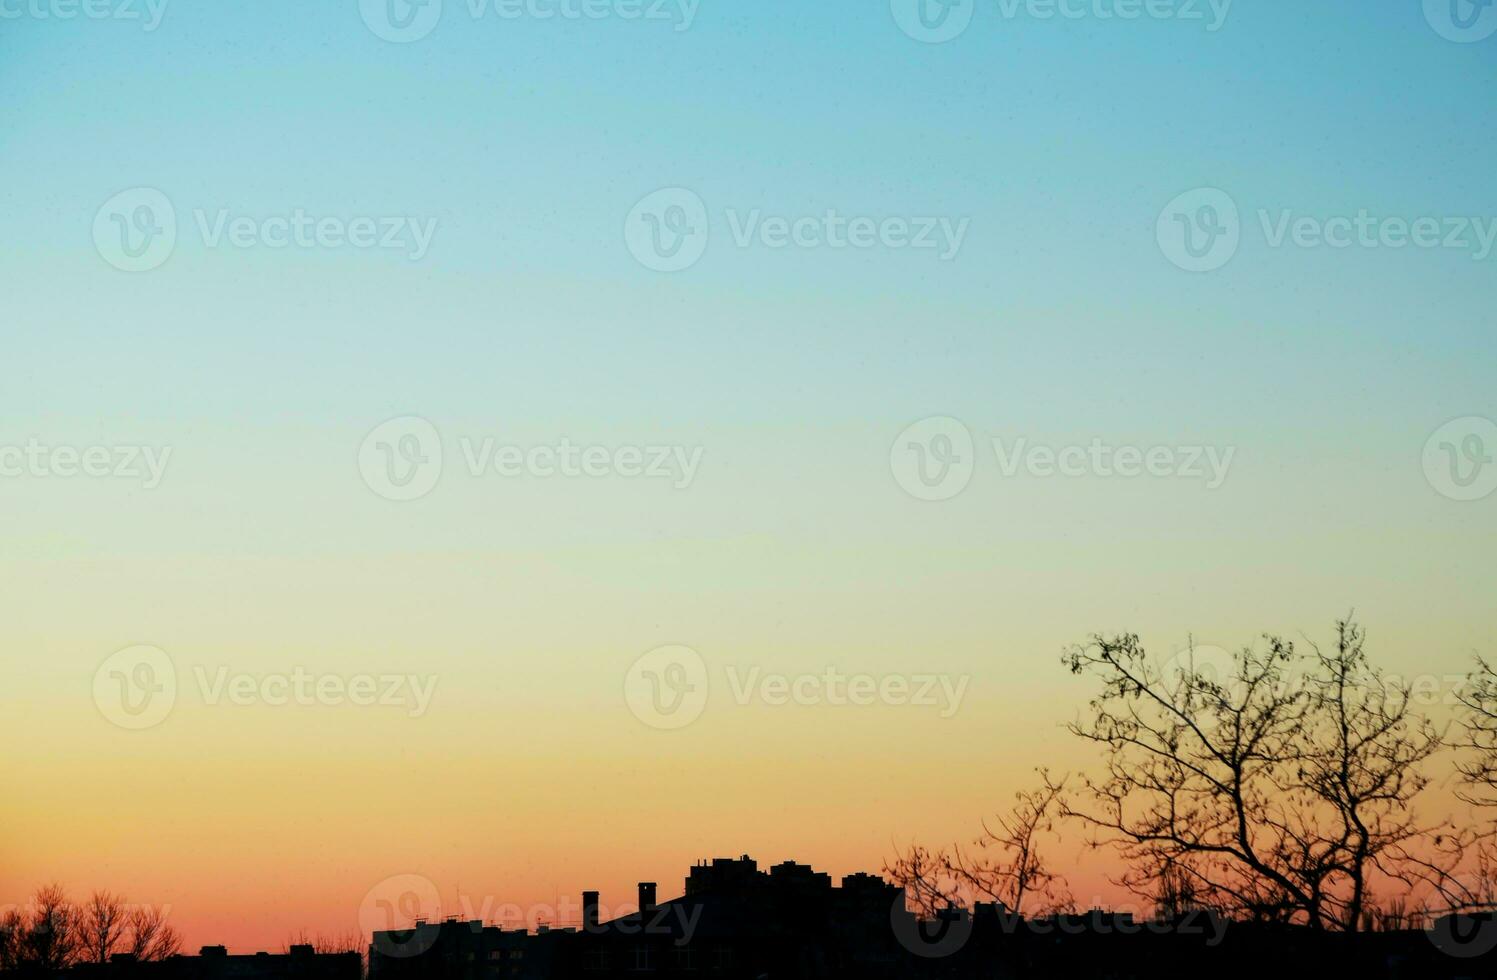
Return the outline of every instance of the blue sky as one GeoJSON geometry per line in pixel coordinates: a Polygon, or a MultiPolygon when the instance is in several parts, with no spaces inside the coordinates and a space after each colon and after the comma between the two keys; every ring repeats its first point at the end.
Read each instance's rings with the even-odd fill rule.
{"type": "MultiPolygon", "coordinates": [[[[1457,250],[1268,248],[1256,214],[1496,217],[1493,40],[1458,45],[1437,35],[1416,2],[1339,9],[1290,3],[1233,4],[1217,32],[1196,21],[1004,18],[999,0],[979,0],[967,32],[945,44],[917,44],[884,4],[702,3],[686,31],[667,21],[471,18],[467,4],[448,2],[436,30],[413,44],[388,43],[367,29],[356,4],[169,4],[155,32],[134,21],[4,20],[0,125],[8,238],[5,272],[9,372],[3,405],[17,432],[172,441],[187,472],[199,445],[204,490],[235,495],[242,460],[328,461],[296,482],[333,501],[346,491],[343,448],[386,417],[415,413],[466,431],[581,432],[619,439],[662,430],[716,445],[723,472],[755,472],[764,496],[733,479],[682,534],[825,530],[823,507],[845,516],[852,541],[889,516],[865,499],[891,434],[918,417],[952,414],[983,435],[1234,443],[1263,494],[1298,473],[1311,494],[1383,501],[1363,521],[1402,521],[1431,495],[1411,465],[1431,430],[1452,417],[1492,415],[1494,262],[1457,250]],[[437,223],[430,252],[417,263],[391,252],[206,248],[192,213],[270,216],[296,209],[323,216],[414,215],[437,223]],[[726,214],[933,215],[970,223],[952,261],[917,251],[735,248],[726,214]],[[622,222],[637,200],[662,187],[688,187],[707,203],[713,237],[701,262],[674,275],[642,269],[624,246],[622,222]],[[100,262],[88,230],[101,203],[131,187],[156,187],[174,202],[182,231],[163,267],[131,276],[100,262]],[[1242,248],[1224,269],[1193,275],[1171,265],[1153,239],[1161,207],[1200,186],[1224,189],[1242,210],[1242,248]],[[805,513],[779,494],[784,486],[810,486],[805,513]]],[[[201,539],[175,531],[167,510],[150,532],[157,547],[194,549],[201,539]]],[[[354,522],[329,547],[379,546],[354,522]]],[[[966,548],[972,525],[957,520],[938,539],[966,548]]],[[[453,547],[472,524],[456,520],[436,541],[453,547]]],[[[1442,515],[1463,535],[1471,511],[1442,515]]],[[[1059,528],[1069,513],[1038,513],[1059,528]]]]}
{"type": "MultiPolygon", "coordinates": [[[[1196,185],[1226,188],[1250,217],[1259,208],[1314,214],[1494,214],[1491,44],[1451,44],[1432,32],[1415,3],[1366,5],[1355,14],[1311,5],[1235,4],[1220,31],[1174,21],[1007,21],[985,0],[964,36],[941,46],[912,43],[883,5],[703,4],[687,32],[665,22],[474,20],[454,2],[431,37],[405,46],[374,38],[350,4],[170,5],[155,33],[128,22],[5,21],[3,136],[19,353],[48,354],[70,336],[104,359],[151,351],[212,376],[222,356],[274,357],[284,378],[325,379],[357,364],[360,349],[425,374],[422,394],[452,395],[450,345],[564,357],[582,374],[674,361],[677,392],[711,400],[748,394],[719,369],[724,360],[808,392],[816,417],[866,419],[875,390],[900,418],[935,401],[968,412],[1015,412],[988,381],[1023,363],[1026,402],[1064,375],[1110,394],[1159,372],[1175,378],[1226,366],[1268,385],[1335,351],[1379,387],[1412,369],[1434,393],[1481,394],[1493,279],[1465,255],[1269,250],[1251,233],[1238,260],[1214,277],[1181,276],[1152,246],[1152,222],[1165,201],[1196,185]],[[86,232],[99,203],[126,186],[158,186],[183,210],[428,215],[440,223],[430,258],[410,268],[390,256],[202,255],[187,242],[154,284],[124,283],[93,256],[86,232]],[[945,214],[972,219],[957,262],[907,254],[780,253],[730,248],[723,208],[791,214],[945,214]],[[686,276],[647,276],[619,246],[622,217],[644,193],[676,184],[696,190],[715,212],[716,246],[686,276]],[[362,284],[333,317],[301,276],[311,270],[362,284]],[[387,292],[442,295],[441,315],[415,326],[387,292]],[[150,299],[196,287],[213,310],[164,310],[150,299]]],[[[720,404],[718,410],[757,420],[773,410],[720,404]]],[[[617,385],[594,377],[592,387],[617,408],[617,385]]],[[[1314,410],[1335,411],[1329,385],[1314,410]]]]}

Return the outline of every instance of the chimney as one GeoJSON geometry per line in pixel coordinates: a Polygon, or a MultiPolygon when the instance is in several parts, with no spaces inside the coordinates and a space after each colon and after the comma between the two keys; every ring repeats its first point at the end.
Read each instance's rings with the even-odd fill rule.
{"type": "Polygon", "coordinates": [[[582,896],[582,926],[584,931],[596,929],[599,924],[599,891],[583,891],[582,896]]]}
{"type": "Polygon", "coordinates": [[[655,910],[656,905],[656,882],[639,882],[638,887],[638,902],[641,914],[655,910]]]}

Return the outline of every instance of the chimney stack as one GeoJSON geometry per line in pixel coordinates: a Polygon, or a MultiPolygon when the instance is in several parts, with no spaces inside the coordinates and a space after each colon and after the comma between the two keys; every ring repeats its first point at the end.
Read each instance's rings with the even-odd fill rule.
{"type": "Polygon", "coordinates": [[[582,896],[582,924],[584,931],[596,929],[599,924],[599,891],[583,891],[582,896]]]}
{"type": "Polygon", "coordinates": [[[639,882],[638,887],[638,902],[641,914],[653,911],[656,905],[656,882],[639,882]]]}

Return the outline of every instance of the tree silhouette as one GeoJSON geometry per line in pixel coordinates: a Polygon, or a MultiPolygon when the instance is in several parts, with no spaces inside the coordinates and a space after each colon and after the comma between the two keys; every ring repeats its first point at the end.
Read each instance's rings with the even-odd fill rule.
{"type": "Polygon", "coordinates": [[[1486,660],[1478,659],[1476,668],[1468,677],[1457,697],[1463,711],[1461,722],[1463,737],[1457,744],[1468,753],[1459,766],[1462,782],[1461,798],[1482,810],[1497,810],[1497,672],[1486,660]]]}
{"type": "Polygon", "coordinates": [[[82,955],[91,962],[104,963],[118,948],[122,940],[126,925],[127,914],[121,898],[106,890],[95,890],[82,910],[80,925],[82,933],[81,939],[82,955]]]}
{"type": "Polygon", "coordinates": [[[1017,914],[1027,913],[1026,903],[1038,903],[1042,913],[1067,909],[1073,904],[1062,877],[1053,869],[1044,855],[1044,838],[1053,832],[1066,779],[1055,780],[1042,768],[1040,787],[1016,793],[1014,807],[983,823],[983,832],[967,848],[959,844],[938,852],[914,844],[883,871],[904,888],[916,912],[929,917],[943,907],[990,900],[1017,914]]]}
{"type": "Polygon", "coordinates": [[[145,961],[163,960],[180,952],[180,937],[174,928],[165,922],[165,912],[154,906],[136,906],[131,908],[126,919],[124,943],[126,950],[138,960],[145,961]]]}
{"type": "Polygon", "coordinates": [[[1385,677],[1364,655],[1364,632],[1352,622],[1341,621],[1334,651],[1303,654],[1290,642],[1267,635],[1264,649],[1245,648],[1233,656],[1229,676],[1216,677],[1188,655],[1175,673],[1154,665],[1136,635],[1098,636],[1068,652],[1063,660],[1074,674],[1095,677],[1103,689],[1069,730],[1104,749],[1105,776],[1084,779],[1080,799],[1065,798],[1062,810],[1092,828],[1095,844],[1116,847],[1129,865],[1120,882],[1139,895],[1188,894],[1209,907],[1261,920],[1305,923],[1317,928],[1357,931],[1366,926],[1372,879],[1409,885],[1411,868],[1441,859],[1435,847],[1449,828],[1419,824],[1412,805],[1429,783],[1422,766],[1442,746],[1438,732],[1412,710],[1409,690],[1385,677]]]}
{"type": "Polygon", "coordinates": [[[78,912],[69,901],[63,888],[56,883],[35,890],[26,911],[6,917],[11,933],[8,941],[15,965],[31,967],[43,972],[55,972],[72,965],[80,955],[82,934],[78,912]]]}

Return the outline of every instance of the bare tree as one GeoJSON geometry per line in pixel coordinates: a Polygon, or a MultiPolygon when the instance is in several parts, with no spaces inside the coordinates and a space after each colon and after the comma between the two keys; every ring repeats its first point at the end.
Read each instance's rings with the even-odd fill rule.
{"type": "Polygon", "coordinates": [[[40,888],[33,894],[29,911],[19,918],[18,958],[21,963],[45,973],[55,973],[73,964],[81,951],[81,935],[78,912],[68,899],[63,888],[56,883],[40,888]]]}
{"type": "Polygon", "coordinates": [[[911,911],[923,918],[932,918],[940,910],[958,904],[962,898],[959,886],[946,872],[947,859],[945,854],[913,843],[908,850],[897,855],[894,861],[885,865],[883,872],[904,890],[906,902],[911,911]]]}
{"type": "Polygon", "coordinates": [[[1460,755],[1456,764],[1459,779],[1455,795],[1476,812],[1470,824],[1437,840],[1430,858],[1424,854],[1410,854],[1411,878],[1431,888],[1434,900],[1424,908],[1427,915],[1497,911],[1497,669],[1480,657],[1456,695],[1459,709],[1456,735],[1450,742],[1460,755]]]}
{"type": "Polygon", "coordinates": [[[80,923],[82,955],[91,962],[100,963],[107,962],[111,954],[117,950],[123,938],[127,915],[122,898],[106,890],[95,890],[82,910],[80,923]]]}
{"type": "Polygon", "coordinates": [[[11,908],[0,917],[0,972],[12,970],[21,964],[23,941],[26,925],[19,911],[11,908]]]}
{"type": "Polygon", "coordinates": [[[1196,882],[1196,876],[1179,867],[1168,865],[1160,869],[1155,881],[1155,908],[1157,916],[1164,920],[1175,920],[1204,908],[1196,882]]]}
{"type": "Polygon", "coordinates": [[[164,910],[154,906],[135,906],[130,909],[126,919],[124,934],[124,948],[141,961],[159,961],[180,952],[180,937],[174,928],[166,923],[164,910]]]}
{"type": "Polygon", "coordinates": [[[283,952],[289,952],[293,946],[309,946],[318,954],[362,952],[364,942],[358,933],[351,931],[333,934],[318,933],[314,935],[303,929],[288,938],[283,946],[283,952]]]}
{"type": "Polygon", "coordinates": [[[957,844],[941,852],[913,846],[884,869],[904,889],[918,912],[929,916],[940,907],[977,901],[999,902],[1006,910],[1022,915],[1029,911],[1027,904],[1037,904],[1039,912],[1050,912],[1071,907],[1072,901],[1061,876],[1050,865],[1044,853],[1044,838],[1053,834],[1066,779],[1054,780],[1046,770],[1040,770],[1041,782],[1039,788],[1017,792],[1013,808],[983,823],[983,832],[968,846],[957,844]]]}
{"type": "Polygon", "coordinates": [[[1359,931],[1369,908],[1371,877],[1398,883],[1403,860],[1440,834],[1416,821],[1412,803],[1428,784],[1421,767],[1440,746],[1439,734],[1412,711],[1409,693],[1367,662],[1361,629],[1346,621],[1339,623],[1336,651],[1302,656],[1291,643],[1269,635],[1263,649],[1247,648],[1232,656],[1230,676],[1217,678],[1188,658],[1174,674],[1153,663],[1136,635],[1097,637],[1064,657],[1072,673],[1097,677],[1103,689],[1070,731],[1104,749],[1105,775],[1084,781],[1082,801],[1063,800],[1064,812],[1091,827],[1096,845],[1117,847],[1129,865],[1120,882],[1142,896],[1182,891],[1208,906],[1260,920],[1302,922],[1317,928],[1359,931]]]}
{"type": "Polygon", "coordinates": [[[314,936],[303,929],[287,939],[283,947],[283,952],[290,953],[293,946],[310,946],[316,954],[340,954],[353,953],[359,956],[361,976],[367,976],[368,968],[368,947],[362,936],[357,932],[349,931],[333,934],[325,934],[319,933],[314,936]]]}
{"type": "Polygon", "coordinates": [[[1468,677],[1457,697],[1463,710],[1461,721],[1463,736],[1456,744],[1468,753],[1459,766],[1462,782],[1461,799],[1482,810],[1497,810],[1497,671],[1486,660],[1478,659],[1476,668],[1468,677]]]}
{"type": "Polygon", "coordinates": [[[1308,678],[1309,706],[1298,783],[1329,810],[1328,827],[1321,841],[1334,845],[1337,866],[1325,896],[1327,908],[1341,917],[1341,928],[1356,932],[1371,910],[1369,875],[1379,872],[1400,878],[1406,852],[1431,844],[1439,828],[1423,826],[1416,818],[1412,804],[1430,783],[1423,764],[1442,747],[1441,737],[1430,722],[1412,711],[1409,688],[1392,682],[1368,662],[1364,649],[1365,632],[1351,621],[1338,622],[1336,651],[1327,653],[1315,648],[1315,664],[1308,678]]]}

